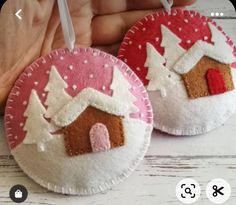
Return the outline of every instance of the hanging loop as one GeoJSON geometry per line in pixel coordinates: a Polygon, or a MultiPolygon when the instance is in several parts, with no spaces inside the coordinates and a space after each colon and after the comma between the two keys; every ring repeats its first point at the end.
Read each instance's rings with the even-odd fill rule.
{"type": "Polygon", "coordinates": [[[75,34],[71,18],[67,3],[67,1],[65,0],[57,0],[59,11],[60,18],[61,22],[62,29],[64,37],[65,43],[68,49],[71,51],[74,49],[75,43],[75,34]]]}
{"type": "Polygon", "coordinates": [[[173,5],[173,0],[161,0],[161,2],[166,11],[169,13],[171,12],[171,8],[173,5]]]}

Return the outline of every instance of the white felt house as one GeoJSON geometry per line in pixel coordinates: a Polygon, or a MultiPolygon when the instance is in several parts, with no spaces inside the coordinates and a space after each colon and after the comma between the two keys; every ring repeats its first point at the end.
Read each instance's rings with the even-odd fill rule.
{"type": "Polygon", "coordinates": [[[177,73],[181,75],[184,81],[188,94],[190,98],[195,98],[212,95],[223,93],[234,89],[231,72],[230,64],[234,62],[236,59],[230,49],[221,47],[214,45],[201,41],[197,41],[176,63],[173,68],[177,73]]]}
{"type": "Polygon", "coordinates": [[[65,141],[65,146],[68,154],[71,156],[87,153],[91,152],[102,151],[112,148],[117,147],[124,145],[124,132],[123,127],[122,120],[129,110],[129,107],[125,104],[114,98],[104,94],[94,89],[90,88],[85,88],[62,108],[52,119],[56,126],[60,127],[64,135],[65,141]]]}

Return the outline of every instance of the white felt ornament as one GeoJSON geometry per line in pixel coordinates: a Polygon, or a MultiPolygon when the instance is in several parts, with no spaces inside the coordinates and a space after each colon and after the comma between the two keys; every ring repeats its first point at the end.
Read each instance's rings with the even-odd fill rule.
{"type": "Polygon", "coordinates": [[[172,69],[172,67],[181,56],[185,53],[185,49],[180,46],[181,40],[178,36],[171,31],[170,30],[170,29],[163,25],[161,25],[162,39],[161,46],[164,47],[165,51],[164,52],[164,56],[166,59],[167,60],[166,65],[167,68],[172,69]]]}
{"type": "Polygon", "coordinates": [[[71,99],[71,96],[66,93],[65,90],[68,86],[67,84],[62,78],[58,72],[55,66],[52,66],[50,72],[48,84],[46,86],[44,90],[47,92],[48,92],[47,98],[44,104],[48,106],[47,111],[45,116],[48,118],[50,118],[62,107],[71,99]]]}
{"type": "Polygon", "coordinates": [[[232,41],[220,28],[217,24],[210,19],[194,11],[179,9],[173,9],[169,12],[158,12],[148,15],[136,23],[127,33],[119,50],[118,57],[128,64],[131,68],[140,78],[147,87],[154,113],[154,127],[169,134],[180,135],[193,135],[202,134],[218,127],[224,123],[236,111],[236,72],[234,68],[236,60],[235,53],[235,46],[232,41]],[[168,78],[168,70],[173,73],[174,79],[168,78]],[[146,46],[146,50],[137,48],[137,45],[146,46]],[[135,45],[129,45],[128,41],[135,42],[135,45]],[[176,80],[174,76],[178,76],[176,80]]]}
{"type": "Polygon", "coordinates": [[[136,99],[132,93],[131,94],[130,90],[132,87],[129,83],[129,82],[124,79],[124,77],[120,71],[115,67],[113,73],[113,78],[111,86],[110,84],[110,89],[114,90],[113,91],[112,97],[119,100],[123,101],[123,102],[128,104],[130,108],[130,112],[132,113],[137,112],[140,110],[135,106],[134,101],[135,103],[136,99]]]}
{"type": "Polygon", "coordinates": [[[154,48],[152,44],[148,43],[147,43],[146,47],[147,53],[147,58],[145,63],[145,67],[148,67],[148,72],[146,77],[149,81],[147,88],[148,91],[154,91],[159,90],[161,93],[162,97],[164,97],[167,95],[166,92],[166,88],[175,85],[177,79],[177,75],[173,72],[172,72],[164,66],[165,60],[163,56],[154,48]]]}
{"type": "Polygon", "coordinates": [[[32,90],[26,111],[24,112],[24,116],[27,117],[26,123],[25,124],[23,130],[27,132],[25,138],[23,142],[25,144],[36,144],[38,149],[38,151],[45,151],[45,143],[53,139],[53,137],[50,132],[52,131],[52,127],[48,121],[44,118],[44,114],[46,113],[46,110],[42,104],[35,90],[32,90]]]}

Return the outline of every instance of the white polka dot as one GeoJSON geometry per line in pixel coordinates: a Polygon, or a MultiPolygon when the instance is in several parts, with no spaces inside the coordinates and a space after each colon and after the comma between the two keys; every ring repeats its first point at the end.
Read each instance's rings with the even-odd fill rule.
{"type": "Polygon", "coordinates": [[[76,87],[78,86],[74,85],[72,86],[73,90],[76,90],[78,88],[76,87]]]}
{"type": "Polygon", "coordinates": [[[99,53],[95,52],[94,51],[93,56],[97,57],[95,56],[98,56],[98,54],[99,53]]]}
{"type": "Polygon", "coordinates": [[[132,89],[135,90],[136,90],[136,87],[133,86],[132,89]]]}
{"type": "Polygon", "coordinates": [[[170,21],[166,24],[171,25],[171,22],[170,21]]]}
{"type": "Polygon", "coordinates": [[[60,60],[64,60],[64,57],[62,56],[60,56],[60,60]]]}
{"type": "Polygon", "coordinates": [[[192,18],[195,16],[192,14],[189,16],[192,18]]]}
{"type": "Polygon", "coordinates": [[[189,44],[191,43],[191,40],[189,40],[185,41],[189,44]]]}
{"type": "Polygon", "coordinates": [[[89,76],[90,79],[94,78],[94,76],[95,75],[91,74],[89,76]]]}
{"type": "Polygon", "coordinates": [[[13,116],[12,115],[8,116],[11,118],[9,119],[13,119],[13,116]]]}
{"type": "Polygon", "coordinates": [[[73,70],[73,66],[71,65],[70,65],[67,67],[71,70],[73,70]]]}
{"type": "Polygon", "coordinates": [[[104,68],[108,68],[110,66],[108,64],[104,64],[104,68]]]}
{"type": "Polygon", "coordinates": [[[42,96],[45,97],[47,95],[44,93],[42,93],[42,96]]]}
{"type": "Polygon", "coordinates": [[[143,29],[142,27],[142,31],[146,31],[146,30],[145,26],[143,29]]]}
{"type": "Polygon", "coordinates": [[[157,43],[159,40],[159,38],[157,37],[155,39],[157,43]]]}
{"type": "Polygon", "coordinates": [[[208,24],[205,22],[203,22],[203,25],[206,26],[208,24]]]}
{"type": "Polygon", "coordinates": [[[50,72],[48,69],[46,72],[47,76],[50,72]]]}
{"type": "Polygon", "coordinates": [[[190,21],[188,19],[184,19],[184,22],[187,23],[190,21]]]}
{"type": "Polygon", "coordinates": [[[27,101],[25,101],[24,100],[23,105],[27,105],[27,101]]]}
{"type": "Polygon", "coordinates": [[[17,95],[15,96],[19,96],[20,94],[20,92],[18,90],[15,94],[17,95]]]}
{"type": "Polygon", "coordinates": [[[78,51],[76,50],[72,53],[77,54],[78,54],[78,51]]]}
{"type": "Polygon", "coordinates": [[[28,77],[32,76],[32,73],[28,73],[27,75],[28,77]]]}
{"type": "Polygon", "coordinates": [[[86,64],[88,63],[88,60],[84,60],[83,63],[86,64]]]}
{"type": "Polygon", "coordinates": [[[207,36],[204,36],[204,39],[205,41],[209,39],[208,38],[207,36]]]}
{"type": "Polygon", "coordinates": [[[139,71],[141,70],[140,67],[137,67],[136,70],[139,71]]]}
{"type": "Polygon", "coordinates": [[[37,86],[38,84],[37,80],[36,82],[35,80],[34,85],[37,86]]]}
{"type": "Polygon", "coordinates": [[[20,127],[23,127],[24,125],[24,123],[20,123],[20,127]]]}
{"type": "Polygon", "coordinates": [[[124,75],[127,76],[128,75],[125,71],[124,75]]]}
{"type": "Polygon", "coordinates": [[[180,31],[182,31],[182,28],[180,27],[177,29],[180,31]]]}
{"type": "Polygon", "coordinates": [[[196,28],[195,27],[194,31],[197,32],[200,30],[196,28]]]}
{"type": "Polygon", "coordinates": [[[137,47],[141,50],[142,49],[142,45],[140,45],[137,47]]]}
{"type": "Polygon", "coordinates": [[[124,59],[124,62],[127,63],[127,59],[124,59]]]}
{"type": "Polygon", "coordinates": [[[64,76],[63,79],[66,80],[68,79],[68,76],[64,76]]]}
{"type": "Polygon", "coordinates": [[[142,113],[140,113],[140,117],[143,118],[144,116],[144,114],[142,113]]]}
{"type": "Polygon", "coordinates": [[[103,85],[102,88],[103,92],[104,91],[106,90],[106,86],[103,85]]]}
{"type": "Polygon", "coordinates": [[[14,136],[14,139],[18,139],[18,136],[14,136]]]}
{"type": "Polygon", "coordinates": [[[130,45],[134,42],[131,41],[129,41],[129,45],[130,45]]]}

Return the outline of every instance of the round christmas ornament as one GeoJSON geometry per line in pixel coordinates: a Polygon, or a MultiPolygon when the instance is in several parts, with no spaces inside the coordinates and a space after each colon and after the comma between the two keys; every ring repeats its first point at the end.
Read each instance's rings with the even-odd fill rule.
{"type": "Polygon", "coordinates": [[[236,72],[235,68],[236,56],[236,50],[232,41],[215,22],[195,11],[184,10],[180,9],[173,9],[168,12],[161,11],[147,16],[136,23],[127,33],[120,48],[118,57],[128,64],[131,68],[140,78],[147,88],[154,112],[154,127],[162,131],[175,135],[195,135],[207,132],[222,125],[236,111],[236,72]]]}
{"type": "Polygon", "coordinates": [[[109,189],[128,176],[142,159],[148,147],[152,129],[152,111],[148,97],[144,87],[139,79],[123,62],[108,54],[91,48],[85,49],[75,49],[73,53],[66,49],[56,50],[48,55],[37,60],[24,71],[16,82],[9,96],[5,113],[5,128],[12,155],[24,172],[41,185],[53,191],[68,194],[77,194],[81,195],[92,194],[109,189]]]}
{"type": "MultiPolygon", "coordinates": [[[[45,56],[38,59],[23,72],[15,83],[7,102],[5,113],[5,127],[7,139],[14,158],[25,173],[42,186],[53,191],[65,194],[89,195],[104,191],[110,188],[125,179],[135,168],[143,158],[149,144],[152,128],[152,110],[147,93],[142,83],[129,67],[120,60],[110,55],[98,50],[90,48],[73,48],[74,34],[68,14],[61,26],[67,29],[66,43],[70,49],[62,49],[56,50],[45,56]]],[[[66,17],[65,10],[59,13],[66,17]]],[[[59,8],[64,5],[59,4],[59,8]]]]}

